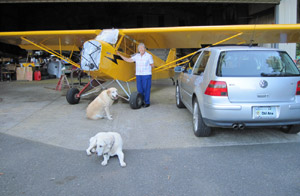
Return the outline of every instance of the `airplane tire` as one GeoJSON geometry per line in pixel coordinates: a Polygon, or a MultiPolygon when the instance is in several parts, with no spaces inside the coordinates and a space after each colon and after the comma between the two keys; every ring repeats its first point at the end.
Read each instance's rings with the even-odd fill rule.
{"type": "Polygon", "coordinates": [[[80,99],[81,98],[77,98],[76,96],[79,92],[80,91],[76,88],[72,88],[68,90],[66,96],[66,98],[69,104],[78,104],[80,99]]]}
{"type": "Polygon", "coordinates": [[[141,107],[143,103],[143,95],[138,92],[134,92],[132,93],[131,93],[129,101],[130,107],[133,109],[137,109],[141,108],[141,107]]]}

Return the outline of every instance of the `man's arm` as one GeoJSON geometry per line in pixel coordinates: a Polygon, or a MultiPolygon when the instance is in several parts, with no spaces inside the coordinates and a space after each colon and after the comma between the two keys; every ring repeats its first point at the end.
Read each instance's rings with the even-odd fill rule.
{"type": "Polygon", "coordinates": [[[117,53],[123,60],[127,62],[131,63],[135,62],[130,58],[128,58],[120,54],[118,50],[117,53]]]}
{"type": "Polygon", "coordinates": [[[150,55],[150,65],[153,69],[155,67],[152,55],[150,55]]]}

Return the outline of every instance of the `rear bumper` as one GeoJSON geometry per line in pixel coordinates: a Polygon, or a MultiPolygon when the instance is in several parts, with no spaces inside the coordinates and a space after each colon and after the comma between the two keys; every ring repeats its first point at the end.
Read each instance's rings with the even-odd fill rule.
{"type": "Polygon", "coordinates": [[[246,127],[271,126],[279,126],[300,124],[300,104],[296,103],[293,104],[289,103],[284,104],[282,103],[274,103],[252,104],[245,103],[241,104],[234,104],[236,105],[230,104],[226,105],[216,104],[204,104],[201,110],[204,122],[207,126],[214,127],[232,127],[233,124],[242,124],[246,127]],[[277,108],[277,113],[276,118],[262,119],[257,119],[253,113],[254,112],[253,107],[255,106],[273,106],[277,108]]]}
{"type": "Polygon", "coordinates": [[[300,121],[262,121],[224,121],[217,121],[203,118],[204,123],[208,126],[211,127],[217,127],[228,128],[232,128],[234,124],[243,124],[244,127],[255,127],[272,126],[281,126],[292,125],[296,125],[296,124],[300,125],[300,121]]]}

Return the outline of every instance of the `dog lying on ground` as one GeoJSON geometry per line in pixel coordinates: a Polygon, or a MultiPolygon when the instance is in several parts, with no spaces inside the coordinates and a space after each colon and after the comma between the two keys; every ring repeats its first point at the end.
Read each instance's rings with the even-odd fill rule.
{"type": "Polygon", "coordinates": [[[124,161],[124,154],[122,150],[123,142],[121,137],[119,133],[113,132],[101,132],[92,137],[91,137],[89,141],[90,143],[88,148],[86,152],[88,156],[92,154],[93,153],[97,153],[98,157],[99,156],[103,155],[104,159],[102,163],[100,163],[104,166],[107,165],[110,156],[114,156],[117,155],[120,163],[121,167],[125,167],[127,165],[124,161]]]}
{"type": "Polygon", "coordinates": [[[112,120],[112,117],[110,113],[110,108],[113,103],[117,98],[118,100],[118,93],[116,88],[109,88],[109,89],[102,91],[88,106],[86,110],[86,114],[87,118],[94,120],[101,118],[101,119],[105,117],[104,113],[106,116],[109,120],[112,120]]]}

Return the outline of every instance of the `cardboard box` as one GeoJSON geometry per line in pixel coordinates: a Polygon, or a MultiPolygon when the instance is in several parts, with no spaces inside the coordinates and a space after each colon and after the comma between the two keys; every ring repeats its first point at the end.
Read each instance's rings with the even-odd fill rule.
{"type": "Polygon", "coordinates": [[[17,80],[25,80],[32,81],[33,79],[33,74],[32,67],[18,67],[17,70],[17,80]]]}
{"type": "Polygon", "coordinates": [[[16,71],[17,75],[17,80],[25,80],[25,68],[21,67],[18,67],[16,71]]]}
{"type": "Polygon", "coordinates": [[[32,67],[25,67],[25,72],[26,78],[25,79],[29,81],[32,81],[33,79],[33,72],[32,67]]]}

